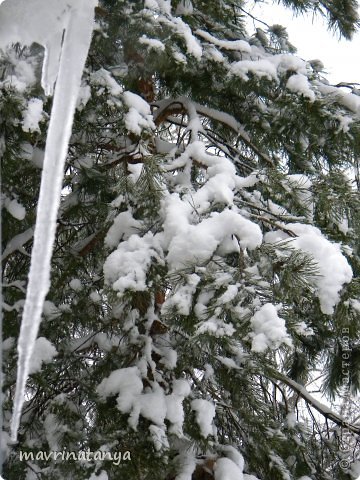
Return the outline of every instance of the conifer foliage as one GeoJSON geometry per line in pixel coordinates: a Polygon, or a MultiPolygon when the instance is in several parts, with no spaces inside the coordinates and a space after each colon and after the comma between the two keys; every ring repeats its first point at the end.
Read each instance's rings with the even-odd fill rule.
{"type": "MultiPolygon", "coordinates": [[[[2,221],[4,424],[1,436],[5,479],[162,480],[349,480],[359,475],[358,448],[360,425],[356,417],[356,395],[360,388],[359,179],[360,94],[352,84],[332,85],[325,79],[320,61],[306,61],[296,56],[283,26],[262,24],[250,16],[251,2],[221,0],[102,0],[96,10],[96,25],[79,95],[66,165],[52,261],[51,284],[33,357],[18,442],[14,445],[8,437],[16,378],[16,349],[27,283],[45,143],[52,99],[44,96],[39,80],[44,51],[38,46],[12,45],[0,55],[0,150],[2,157],[2,221]],[[108,456],[80,460],[38,456],[38,452],[109,452],[108,456]],[[323,405],[306,388],[319,374],[323,396],[342,405],[340,412],[323,405]],[[119,463],[111,460],[116,452],[131,453],[119,463]]],[[[290,10],[320,12],[344,37],[350,37],[358,25],[356,1],[282,1],[290,10]]]]}

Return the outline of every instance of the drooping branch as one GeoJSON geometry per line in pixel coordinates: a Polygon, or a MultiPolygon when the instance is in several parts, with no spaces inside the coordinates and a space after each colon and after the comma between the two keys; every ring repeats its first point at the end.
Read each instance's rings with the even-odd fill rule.
{"type": "Polygon", "coordinates": [[[300,396],[305,402],[311,406],[322,415],[325,419],[330,420],[339,426],[348,430],[356,435],[360,435],[360,427],[346,421],[344,418],[333,411],[327,406],[315,399],[307,390],[304,386],[291,379],[285,375],[275,370],[272,370],[271,373],[272,378],[271,381],[279,381],[283,383],[290,388],[300,396]]]}
{"type": "Polygon", "coordinates": [[[169,117],[175,113],[186,113],[190,104],[195,109],[197,113],[211,119],[219,122],[229,127],[240,137],[242,142],[255,153],[258,157],[269,165],[273,166],[274,164],[273,160],[265,153],[260,150],[252,141],[242,125],[230,114],[208,107],[199,104],[195,102],[191,102],[187,97],[179,97],[174,99],[168,99],[152,103],[152,106],[157,108],[153,116],[156,125],[159,125],[169,117]]]}

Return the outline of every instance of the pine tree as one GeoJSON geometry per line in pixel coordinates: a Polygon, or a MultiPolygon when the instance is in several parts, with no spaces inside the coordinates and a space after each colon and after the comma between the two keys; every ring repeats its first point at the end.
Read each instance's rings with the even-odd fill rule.
{"type": "MultiPolygon", "coordinates": [[[[18,443],[7,441],[16,377],[16,345],[26,289],[44,147],[52,102],[39,87],[43,50],[15,45],[1,55],[0,142],[2,152],[4,341],[4,474],[5,479],[109,479],[214,480],[354,479],[360,424],[349,412],[360,385],[359,184],[356,168],[360,152],[358,112],[360,101],[354,86],[330,86],[319,63],[299,59],[282,25],[247,27],[248,1],[102,0],[97,10],[97,23],[80,93],[67,162],[52,265],[51,285],[36,346],[18,443]],[[338,415],[318,402],[305,388],[320,372],[325,372],[320,382],[324,396],[344,403],[338,415]],[[84,460],[39,457],[39,452],[109,452],[108,458],[84,460]],[[120,464],[113,458],[119,451],[124,455],[120,464]]],[[[282,1],[296,11],[315,11],[327,16],[330,25],[348,39],[358,26],[355,1],[282,1]]]]}

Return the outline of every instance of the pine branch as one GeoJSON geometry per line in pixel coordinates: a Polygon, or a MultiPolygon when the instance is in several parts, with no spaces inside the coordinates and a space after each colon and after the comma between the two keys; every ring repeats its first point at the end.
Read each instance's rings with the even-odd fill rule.
{"type": "Polygon", "coordinates": [[[283,383],[289,387],[295,392],[317,411],[326,419],[330,420],[343,428],[345,428],[354,433],[360,436],[360,427],[353,424],[349,423],[341,416],[331,410],[330,408],[318,401],[308,392],[304,386],[296,382],[285,375],[277,371],[273,370],[272,373],[273,378],[271,381],[277,380],[283,383]]]}
{"type": "Polygon", "coordinates": [[[152,103],[152,107],[157,107],[158,109],[154,114],[154,122],[158,125],[168,118],[168,116],[173,113],[184,113],[187,109],[188,105],[191,103],[198,113],[208,118],[219,122],[227,126],[239,135],[243,143],[258,155],[258,157],[265,161],[269,165],[274,166],[274,162],[267,154],[263,152],[253,143],[241,124],[230,114],[192,102],[187,97],[179,97],[175,99],[168,99],[161,101],[152,103]]]}

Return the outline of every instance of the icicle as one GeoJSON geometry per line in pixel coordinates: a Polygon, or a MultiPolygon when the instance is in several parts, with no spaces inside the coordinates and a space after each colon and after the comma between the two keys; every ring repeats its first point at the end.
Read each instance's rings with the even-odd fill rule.
{"type": "MultiPolygon", "coordinates": [[[[56,229],[56,221],[60,200],[64,166],[70,137],[77,98],[80,86],[82,73],[89,49],[93,27],[95,0],[64,1],[63,6],[71,6],[62,47],[52,110],[46,144],[44,166],[42,176],[30,268],[28,285],[18,345],[18,368],[13,415],[11,422],[11,438],[16,441],[24,399],[26,382],[29,370],[29,363],[39,328],[44,300],[50,286],[50,265],[56,229]]],[[[56,63],[56,59],[51,58],[52,50],[48,49],[47,65],[53,67],[56,63]]],[[[49,5],[42,1],[45,15],[48,15],[49,5]]]]}
{"type": "MultiPolygon", "coordinates": [[[[2,436],[3,424],[3,394],[4,376],[2,368],[3,368],[3,350],[2,346],[3,342],[3,292],[2,277],[3,279],[2,264],[0,260],[0,326],[0,480],[1,480],[2,467],[3,463],[3,456],[1,440],[2,436]]],[[[2,135],[0,138],[0,160],[2,156],[5,149],[4,142],[4,138],[2,135]]],[[[2,212],[2,182],[1,167],[0,170],[0,212],[2,212]]],[[[2,245],[2,218],[0,218],[0,245],[2,245]]]]}

